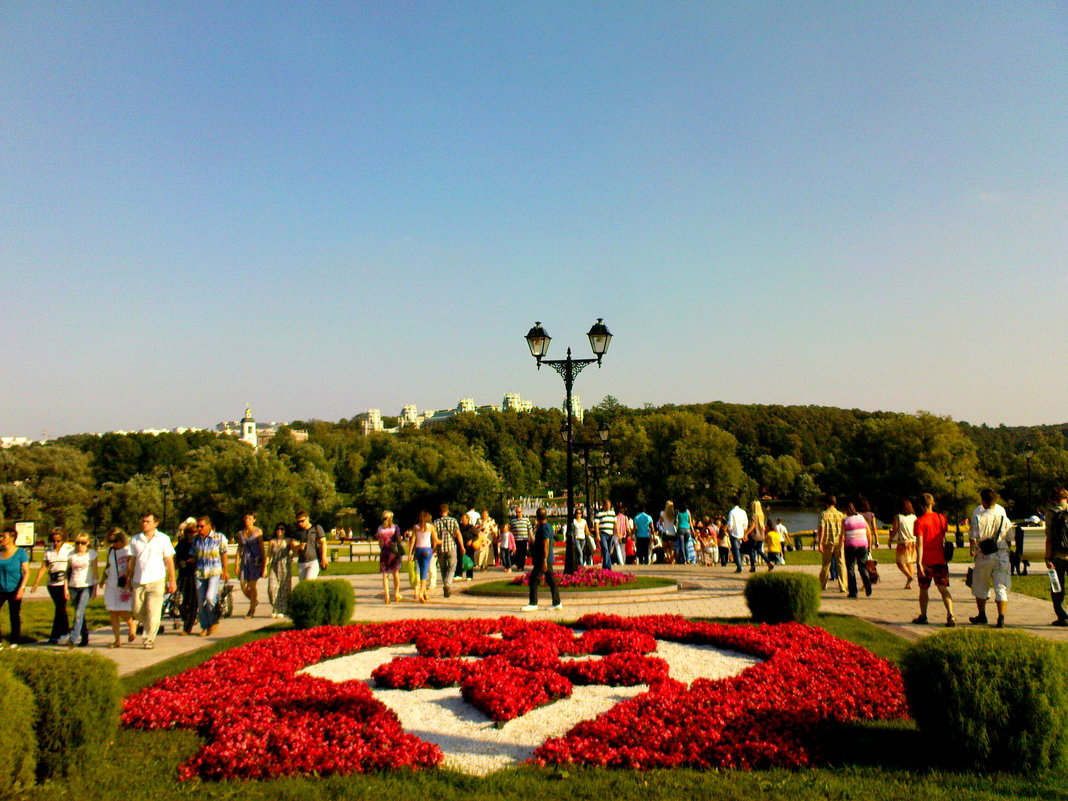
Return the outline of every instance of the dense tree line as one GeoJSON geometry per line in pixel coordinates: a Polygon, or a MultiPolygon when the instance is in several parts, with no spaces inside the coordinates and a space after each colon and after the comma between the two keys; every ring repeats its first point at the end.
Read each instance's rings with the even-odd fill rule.
{"type": "MultiPolygon", "coordinates": [[[[112,524],[135,530],[143,509],[163,509],[162,474],[171,475],[167,496],[169,528],[186,515],[211,514],[221,528],[233,531],[245,510],[255,511],[264,527],[292,519],[295,508],[305,507],[323,524],[370,528],[383,508],[391,508],[403,522],[441,502],[490,507],[497,515],[505,497],[563,495],[566,464],[562,412],[538,408],[529,413],[506,412],[458,415],[431,430],[405,429],[396,434],[361,435],[355,420],[295,422],[309,437],[299,442],[286,426],[258,452],[233,438],[208,432],[84,435],[0,451],[0,511],[6,519],[35,521],[41,531],[53,525],[101,531],[112,524]]],[[[997,487],[1018,517],[1030,513],[1029,498],[1038,500],[1068,480],[1068,425],[1022,428],[975,426],[926,413],[902,414],[831,408],[714,403],[629,409],[610,396],[592,409],[574,434],[579,441],[597,442],[597,427],[609,427],[610,468],[602,471],[598,495],[656,508],[667,499],[686,500],[697,513],[723,512],[736,492],[748,499],[762,493],[811,505],[823,491],[846,497],[865,495],[885,520],[901,498],[931,491],[949,512],[968,508],[982,485],[997,487]]],[[[577,466],[576,493],[583,492],[582,468],[577,466]]]]}

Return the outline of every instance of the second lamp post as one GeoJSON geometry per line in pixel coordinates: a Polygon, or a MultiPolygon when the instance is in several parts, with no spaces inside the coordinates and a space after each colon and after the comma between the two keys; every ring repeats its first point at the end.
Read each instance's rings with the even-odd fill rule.
{"type": "Polygon", "coordinates": [[[574,466],[572,390],[575,378],[587,366],[594,363],[600,365],[613,336],[604,324],[602,318],[598,318],[587,334],[595,359],[573,359],[569,346],[565,360],[545,360],[551,338],[538,321],[525,336],[532,356],[536,359],[538,368],[543,364],[551,366],[563,379],[565,384],[567,512],[565,558],[565,573],[573,573],[577,568],[573,526],[574,516],[574,466]]]}

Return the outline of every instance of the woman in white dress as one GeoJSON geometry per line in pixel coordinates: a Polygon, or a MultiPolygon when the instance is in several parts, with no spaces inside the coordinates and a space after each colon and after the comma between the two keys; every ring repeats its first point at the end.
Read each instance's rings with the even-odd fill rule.
{"type": "Polygon", "coordinates": [[[121,528],[111,528],[106,535],[110,546],[107,552],[107,560],[101,584],[104,586],[105,606],[109,614],[114,640],[108,648],[120,648],[120,634],[121,622],[125,620],[129,629],[128,642],[134,642],[136,635],[135,625],[131,612],[132,594],[127,584],[127,561],[129,554],[126,535],[121,528]]]}

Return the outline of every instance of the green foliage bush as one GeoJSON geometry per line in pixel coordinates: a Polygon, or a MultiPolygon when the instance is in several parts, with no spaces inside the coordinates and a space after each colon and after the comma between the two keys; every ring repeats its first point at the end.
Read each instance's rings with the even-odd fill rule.
{"type": "Polygon", "coordinates": [[[94,655],[53,653],[28,649],[6,651],[0,659],[0,666],[7,668],[31,690],[34,701],[34,726],[37,744],[36,774],[39,780],[69,776],[100,756],[102,751],[114,738],[118,723],[120,695],[116,666],[110,660],[94,655]]]}
{"type": "Polygon", "coordinates": [[[949,766],[1024,772],[1066,766],[1068,755],[1068,647],[1019,632],[997,632],[982,630],[954,630],[925,638],[907,649],[902,665],[909,708],[928,744],[929,753],[943,755],[949,766]]]}
{"type": "Polygon", "coordinates": [[[36,738],[34,732],[34,698],[32,692],[8,669],[0,666],[0,756],[0,797],[6,797],[33,783],[36,763],[36,738]]]}
{"type": "Polygon", "coordinates": [[[761,623],[808,622],[818,613],[820,604],[820,588],[817,578],[808,574],[789,572],[768,572],[751,576],[745,585],[744,596],[754,621],[761,623]]]}
{"type": "Polygon", "coordinates": [[[351,621],[355,605],[354,593],[351,584],[346,579],[313,579],[299,582],[291,592],[289,600],[289,615],[298,629],[304,629],[324,625],[345,625],[351,621]]]}

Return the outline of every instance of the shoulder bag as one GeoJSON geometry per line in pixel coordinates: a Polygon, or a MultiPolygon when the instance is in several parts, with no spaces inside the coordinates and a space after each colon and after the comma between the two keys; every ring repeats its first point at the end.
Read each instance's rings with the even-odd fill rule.
{"type": "Polygon", "coordinates": [[[997,553],[998,549],[998,543],[1004,524],[1005,517],[1000,518],[999,528],[996,533],[990,537],[979,541],[979,550],[985,555],[992,555],[997,553]]]}

